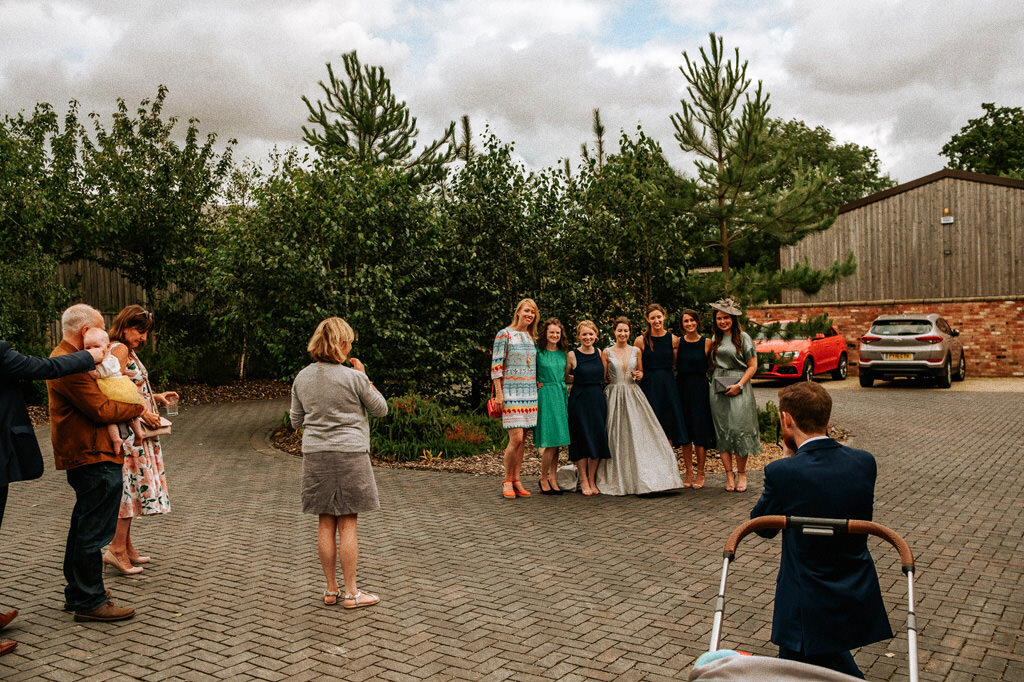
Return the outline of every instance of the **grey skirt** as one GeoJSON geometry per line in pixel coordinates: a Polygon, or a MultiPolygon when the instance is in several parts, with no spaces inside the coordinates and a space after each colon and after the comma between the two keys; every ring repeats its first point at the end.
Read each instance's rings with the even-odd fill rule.
{"type": "Polygon", "coordinates": [[[378,510],[380,508],[377,489],[368,452],[304,452],[301,491],[303,513],[339,516],[378,510]]]}

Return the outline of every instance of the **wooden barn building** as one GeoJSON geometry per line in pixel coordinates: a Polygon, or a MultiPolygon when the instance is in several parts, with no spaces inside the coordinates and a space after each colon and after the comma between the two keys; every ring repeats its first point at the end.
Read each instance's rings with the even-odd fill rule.
{"type": "Polygon", "coordinates": [[[857,272],[809,298],[799,291],[785,293],[780,303],[749,311],[755,321],[804,318],[827,312],[847,341],[851,372],[856,372],[859,338],[878,314],[937,312],[961,332],[966,349],[969,376],[1024,376],[1024,181],[955,170],[946,169],[841,206],[834,226],[783,249],[779,259],[784,268],[805,261],[820,269],[854,252],[858,263],[857,272]]]}

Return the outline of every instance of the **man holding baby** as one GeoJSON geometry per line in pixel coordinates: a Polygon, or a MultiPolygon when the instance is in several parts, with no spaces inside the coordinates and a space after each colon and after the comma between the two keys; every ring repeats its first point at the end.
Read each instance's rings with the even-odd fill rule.
{"type": "MultiPolygon", "coordinates": [[[[123,453],[112,441],[107,425],[139,418],[150,427],[157,428],[161,419],[141,404],[118,402],[109,398],[102,392],[95,379],[83,373],[47,381],[52,446],[57,470],[64,470],[76,497],[66,546],[63,569],[67,585],[65,589],[65,610],[74,611],[76,621],[113,621],[132,618],[134,609],[115,606],[105,591],[102,574],[102,548],[113,539],[123,487],[122,473],[123,453]]],[[[62,315],[62,341],[51,354],[52,358],[83,350],[89,329],[104,329],[104,321],[100,313],[89,305],[80,304],[69,307],[62,315]]]]}

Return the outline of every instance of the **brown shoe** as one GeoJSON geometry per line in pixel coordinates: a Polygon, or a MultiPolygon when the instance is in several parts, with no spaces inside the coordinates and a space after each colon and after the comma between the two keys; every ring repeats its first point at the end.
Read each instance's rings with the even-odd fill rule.
{"type": "Polygon", "coordinates": [[[116,607],[112,601],[107,601],[105,604],[94,610],[86,613],[76,612],[74,616],[74,620],[80,622],[89,621],[110,622],[124,620],[132,618],[136,611],[132,608],[116,607]]]}
{"type": "Polygon", "coordinates": [[[18,614],[18,610],[14,609],[8,612],[0,614],[0,630],[7,626],[10,622],[14,620],[18,614]]]}
{"type": "MultiPolygon", "coordinates": [[[[74,611],[74,608],[69,602],[65,601],[63,605],[63,611],[70,612],[74,611]]],[[[111,597],[111,592],[108,587],[105,591],[105,596],[109,601],[111,597]]]]}
{"type": "Polygon", "coordinates": [[[0,656],[9,653],[14,650],[17,646],[17,642],[13,641],[0,641],[0,656]]]}

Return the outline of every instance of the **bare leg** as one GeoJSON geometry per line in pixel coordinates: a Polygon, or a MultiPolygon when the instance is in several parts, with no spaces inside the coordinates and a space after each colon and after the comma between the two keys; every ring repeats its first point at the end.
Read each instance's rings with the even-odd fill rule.
{"type": "Polygon", "coordinates": [[[520,479],[523,456],[525,452],[525,428],[509,429],[509,444],[505,452],[505,481],[511,481],[516,495],[520,497],[527,497],[531,495],[523,486],[520,479]]]}
{"type": "Polygon", "coordinates": [[[344,583],[344,594],[349,595],[356,594],[357,590],[356,572],[358,551],[357,526],[357,514],[352,514],[339,517],[338,531],[340,551],[340,561],[344,583]]]}
{"type": "Polygon", "coordinates": [[[593,495],[597,495],[601,493],[596,483],[597,470],[601,460],[595,459],[590,459],[590,463],[588,468],[588,472],[590,487],[593,495]]]}
{"type": "Polygon", "coordinates": [[[694,489],[699,489],[703,487],[705,482],[706,450],[704,446],[696,446],[697,471],[695,480],[693,485],[694,489]]]}
{"type": "Polygon", "coordinates": [[[130,528],[132,517],[126,518],[118,518],[114,536],[109,547],[110,552],[123,564],[128,564],[128,547],[130,543],[130,528]]]}
{"type": "Polygon", "coordinates": [[[590,495],[590,485],[587,475],[590,459],[583,457],[575,462],[578,474],[579,488],[583,495],[590,495]]]}
{"type": "Polygon", "coordinates": [[[504,466],[505,472],[504,481],[515,481],[517,472],[517,454],[521,462],[521,453],[524,442],[524,429],[520,428],[513,428],[508,430],[509,441],[504,453],[504,466]]]}
{"type": "Polygon", "coordinates": [[[557,478],[559,447],[551,447],[545,449],[542,455],[542,472],[546,472],[546,478],[552,490],[558,491],[557,478]]]}
{"type": "Polygon", "coordinates": [[[692,457],[694,448],[691,442],[682,446],[682,450],[685,476],[683,482],[683,487],[688,488],[692,487],[693,468],[692,461],[692,457]]]}
{"type": "Polygon", "coordinates": [[[337,526],[337,517],[327,514],[320,514],[318,518],[318,553],[320,561],[327,583],[326,588],[328,592],[338,592],[338,586],[336,574],[337,556],[336,536],[337,526]]]}
{"type": "Polygon", "coordinates": [[[736,455],[737,471],[737,479],[736,492],[743,492],[747,490],[747,479],[746,470],[747,456],[736,455]]]}
{"type": "Polygon", "coordinates": [[[726,473],[726,485],[725,487],[726,491],[735,491],[735,485],[732,461],[732,455],[727,451],[722,451],[720,454],[726,473]]]}
{"type": "Polygon", "coordinates": [[[138,447],[144,443],[146,439],[142,438],[140,434],[142,433],[141,428],[141,419],[135,417],[132,421],[132,429],[135,434],[134,445],[138,447]]]}

